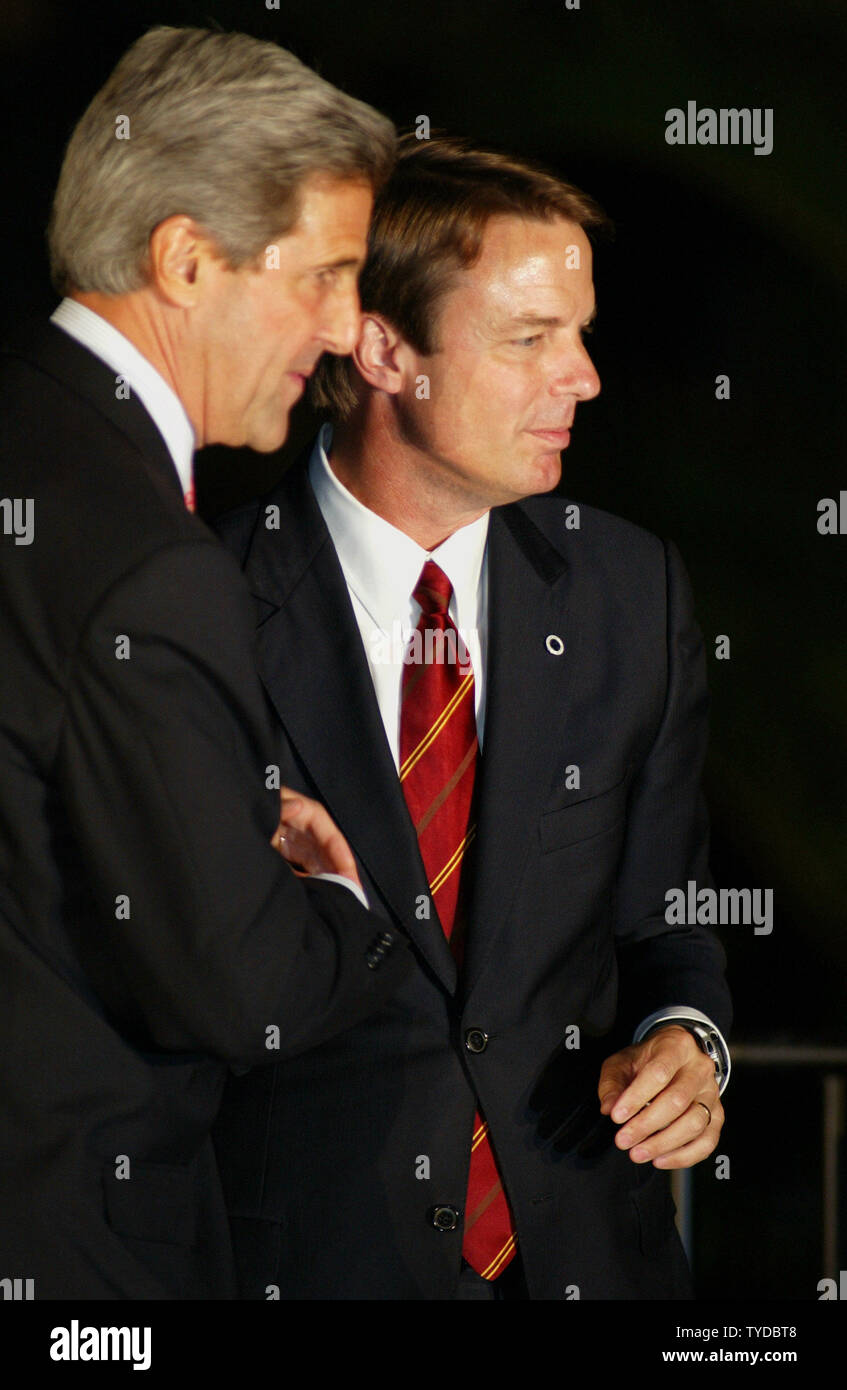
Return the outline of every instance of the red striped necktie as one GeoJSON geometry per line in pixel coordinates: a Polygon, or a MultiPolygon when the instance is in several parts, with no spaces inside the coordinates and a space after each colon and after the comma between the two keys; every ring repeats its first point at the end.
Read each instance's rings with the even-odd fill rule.
{"type": "MultiPolygon", "coordinates": [[[[476,831],[472,818],[473,794],[478,758],[473,668],[467,650],[448,612],[453,585],[437,564],[428,559],[413,594],[422,611],[406,657],[401,689],[400,780],[417,835],[432,897],[441,924],[460,966],[462,955],[462,915],[460,897],[462,863],[476,831]]],[[[494,1280],[514,1257],[516,1234],[484,1119],[478,1112],[474,1118],[462,1256],[484,1279],[494,1280]]]]}

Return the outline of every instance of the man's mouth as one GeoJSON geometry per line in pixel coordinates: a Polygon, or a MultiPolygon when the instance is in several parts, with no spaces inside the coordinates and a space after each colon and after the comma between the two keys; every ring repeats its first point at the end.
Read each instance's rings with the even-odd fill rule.
{"type": "Polygon", "coordinates": [[[528,431],[530,434],[559,449],[567,448],[570,441],[570,428],[566,427],[561,428],[547,429],[533,429],[528,431]]]}
{"type": "Polygon", "coordinates": [[[291,368],[287,373],[288,376],[297,381],[304,387],[316,368],[317,363],[317,359],[300,368],[291,368]]]}

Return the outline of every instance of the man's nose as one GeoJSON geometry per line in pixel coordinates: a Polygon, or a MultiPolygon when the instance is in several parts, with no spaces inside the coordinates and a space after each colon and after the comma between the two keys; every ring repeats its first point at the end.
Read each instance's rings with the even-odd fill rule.
{"type": "Polygon", "coordinates": [[[358,338],[361,320],[360,304],[357,284],[354,280],[349,286],[340,287],[326,302],[319,335],[327,350],[335,354],[346,355],[352,352],[358,338]]]}
{"type": "Polygon", "coordinates": [[[579,400],[587,401],[597,396],[601,388],[600,378],[585,345],[581,341],[568,345],[557,365],[550,390],[555,395],[564,394],[575,395],[579,400]]]}

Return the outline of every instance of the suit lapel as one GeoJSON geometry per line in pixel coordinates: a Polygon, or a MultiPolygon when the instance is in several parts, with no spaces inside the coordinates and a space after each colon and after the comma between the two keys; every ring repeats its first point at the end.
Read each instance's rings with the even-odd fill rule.
{"type": "Polygon", "coordinates": [[[115,373],[91,351],[53,323],[40,321],[27,323],[17,331],[13,342],[2,349],[9,355],[23,357],[85,399],[136,448],[150,477],[158,488],[182,503],[183,495],[176,467],[165,442],[149,413],[133,393],[126,399],[117,399],[115,392],[115,373]]]}
{"type": "Polygon", "coordinates": [[[417,918],[417,900],[428,897],[428,886],[415,835],[387,742],[362,641],[338,558],[308,480],[304,455],[265,502],[278,508],[279,529],[268,528],[261,510],[245,563],[246,578],[265,611],[257,633],[259,672],[285,731],[328,809],[384,899],[417,944],[440,980],[452,992],[456,985],[456,965],[437,919],[417,918]]]}
{"type": "Polygon", "coordinates": [[[492,511],[488,555],[489,597],[486,715],[479,778],[475,855],[470,865],[472,875],[465,968],[465,993],[470,994],[496,944],[497,933],[504,928],[551,782],[559,770],[550,763],[548,730],[559,728],[566,714],[567,693],[575,661],[578,632],[566,601],[568,566],[560,553],[546,538],[518,504],[492,511]]]}

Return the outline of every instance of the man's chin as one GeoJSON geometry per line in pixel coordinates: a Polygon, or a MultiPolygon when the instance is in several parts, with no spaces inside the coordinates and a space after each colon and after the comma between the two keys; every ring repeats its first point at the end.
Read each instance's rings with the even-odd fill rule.
{"type": "Polygon", "coordinates": [[[245,442],[253,450],[260,453],[267,453],[276,452],[284,443],[289,433],[289,417],[287,413],[282,421],[278,420],[260,430],[255,430],[245,442]]]}
{"type": "MultiPolygon", "coordinates": [[[[550,449],[535,457],[530,473],[530,477],[537,481],[530,491],[533,493],[544,493],[550,491],[557,486],[561,479],[562,471],[561,451],[550,449]]],[[[531,495],[529,489],[526,495],[531,495]]]]}

